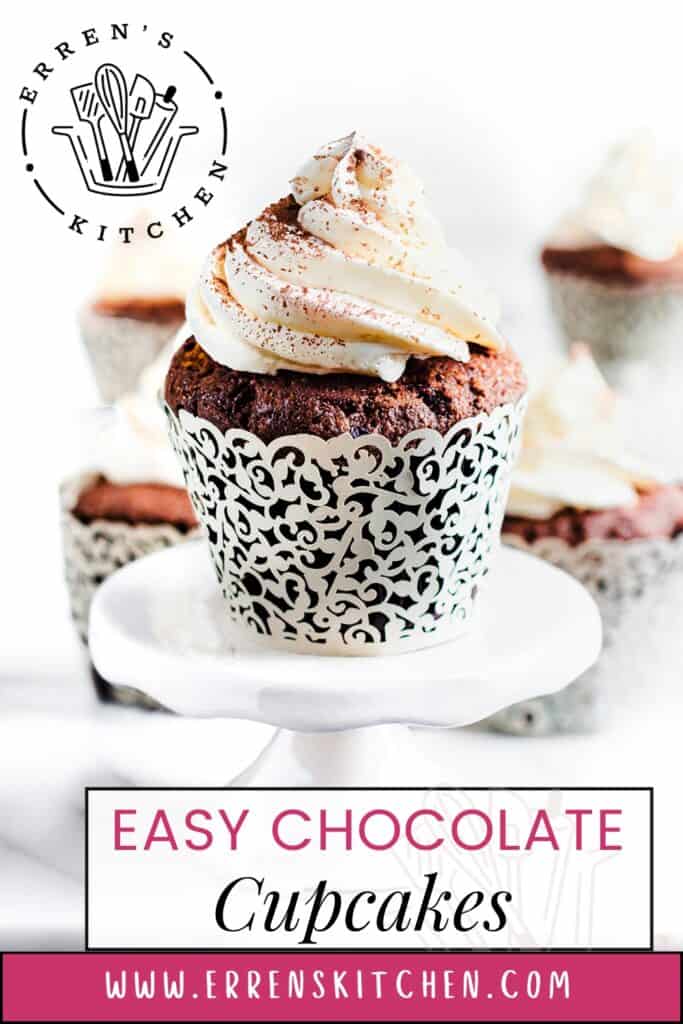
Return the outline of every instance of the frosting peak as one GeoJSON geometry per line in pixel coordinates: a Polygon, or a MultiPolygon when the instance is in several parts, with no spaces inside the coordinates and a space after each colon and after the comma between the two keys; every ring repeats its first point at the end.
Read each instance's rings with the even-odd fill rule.
{"type": "Polygon", "coordinates": [[[613,147],[604,164],[588,183],[578,208],[563,220],[552,239],[553,244],[572,247],[600,244],[607,244],[634,254],[646,260],[665,261],[675,257],[683,245],[683,159],[680,153],[669,151],[648,134],[613,147]]]}
{"type": "Polygon", "coordinates": [[[182,330],[142,373],[136,390],[120,397],[106,412],[106,419],[94,440],[91,468],[115,484],[157,483],[180,487],[184,486],[182,473],[168,437],[164,414],[159,403],[159,394],[172,356],[184,334],[182,330]]]}
{"type": "MultiPolygon", "coordinates": [[[[385,232],[384,246],[380,246],[380,255],[384,255],[392,240],[395,244],[395,254],[400,264],[404,256],[401,235],[406,246],[446,245],[440,227],[424,203],[422,184],[409,168],[385,154],[377,147],[369,145],[357,132],[325,145],[308,161],[290,183],[293,195],[299,205],[307,208],[302,215],[303,227],[309,220],[316,227],[318,207],[310,205],[324,199],[335,209],[355,211],[361,223],[369,227],[375,219],[378,233],[385,232]]],[[[365,247],[373,239],[365,237],[351,245],[352,254],[367,255],[365,247]]],[[[352,227],[358,227],[358,221],[351,221],[352,227]]]]}
{"type": "Polygon", "coordinates": [[[442,232],[424,202],[422,185],[409,169],[354,133],[321,148],[291,181],[292,195],[274,204],[211,254],[199,283],[188,299],[188,320],[200,344],[216,360],[236,370],[271,373],[286,369],[317,373],[344,372],[371,374],[388,381],[399,378],[409,357],[443,355],[466,362],[469,356],[468,342],[495,349],[504,346],[495,326],[498,308],[462,258],[447,247],[442,232]]]}
{"type": "Polygon", "coordinates": [[[604,381],[586,346],[574,345],[569,356],[553,369],[541,387],[531,394],[523,431],[522,449],[513,476],[507,512],[511,515],[533,518],[548,518],[562,509],[570,507],[587,510],[629,507],[637,503],[639,492],[648,490],[665,481],[627,453],[626,430],[621,402],[604,381]]]}
{"type": "Polygon", "coordinates": [[[180,246],[170,237],[165,234],[159,238],[153,238],[147,232],[147,227],[154,219],[151,214],[139,210],[132,223],[134,241],[128,243],[118,240],[110,245],[102,266],[96,290],[96,298],[106,301],[119,301],[139,298],[155,300],[176,299],[182,302],[197,272],[198,262],[187,255],[187,248],[180,246]]]}

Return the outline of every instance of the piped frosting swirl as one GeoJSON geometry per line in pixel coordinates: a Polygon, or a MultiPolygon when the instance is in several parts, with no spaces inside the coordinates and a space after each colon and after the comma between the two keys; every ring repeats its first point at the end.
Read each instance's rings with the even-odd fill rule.
{"type": "Polygon", "coordinates": [[[182,472],[169,440],[165,418],[159,400],[159,393],[174,351],[187,333],[182,330],[142,373],[136,390],[120,397],[111,408],[101,411],[103,421],[92,439],[93,450],[88,461],[91,469],[105,476],[108,481],[117,484],[156,483],[179,487],[184,487],[182,472]]]}
{"type": "Polygon", "coordinates": [[[292,194],[269,207],[243,229],[211,253],[198,284],[188,298],[187,319],[200,345],[217,361],[236,370],[273,374],[281,369],[318,373],[343,372],[373,375],[388,381],[399,379],[409,358],[442,355],[467,362],[470,343],[497,351],[505,345],[496,327],[498,307],[461,256],[448,247],[439,227],[424,202],[422,185],[410,170],[355,134],[323,146],[291,181],[292,194]]]}
{"type": "Polygon", "coordinates": [[[561,361],[552,369],[540,387],[532,391],[523,429],[522,450],[513,474],[507,511],[509,515],[535,519],[546,519],[565,508],[585,510],[602,510],[631,507],[637,504],[640,495],[669,480],[664,470],[629,453],[624,404],[608,387],[594,362],[587,346],[573,345],[569,358],[561,361]]]}
{"type": "Polygon", "coordinates": [[[683,157],[680,152],[661,144],[652,136],[648,134],[614,146],[610,151],[603,165],[586,185],[579,205],[561,221],[549,242],[550,247],[573,249],[605,244],[633,254],[647,261],[668,261],[680,254],[683,247],[683,157]]]}

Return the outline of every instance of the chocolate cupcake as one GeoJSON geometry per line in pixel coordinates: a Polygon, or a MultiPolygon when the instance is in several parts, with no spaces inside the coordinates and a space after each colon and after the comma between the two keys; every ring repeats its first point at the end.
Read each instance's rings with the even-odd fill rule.
{"type": "MultiPolygon", "coordinates": [[[[168,347],[142,375],[138,391],[123,397],[106,414],[108,421],[95,437],[90,469],[64,482],[61,488],[62,530],[65,571],[72,617],[80,637],[87,644],[90,603],[97,588],[109,575],[127,563],[154,551],[180,542],[198,533],[197,521],[166,433],[163,415],[159,406],[158,394],[171,354],[168,347]]],[[[97,677],[96,682],[101,694],[127,702],[140,702],[141,695],[120,687],[114,689],[97,677]]]]}
{"type": "MultiPolygon", "coordinates": [[[[683,567],[683,487],[668,481],[664,472],[628,454],[626,409],[606,385],[585,346],[574,346],[567,361],[556,368],[537,392],[532,391],[519,461],[515,471],[503,531],[504,542],[543,558],[577,577],[593,593],[603,618],[605,649],[628,641],[621,627],[637,607],[646,622],[664,576],[683,567]]],[[[489,722],[494,728],[524,734],[592,728],[601,719],[603,681],[600,663],[559,694],[524,703],[496,714],[489,722]]],[[[631,638],[641,644],[640,633],[631,638]]]]}
{"type": "Polygon", "coordinates": [[[174,356],[165,384],[169,429],[197,515],[205,528],[229,616],[271,644],[303,652],[361,655],[414,649],[450,639],[466,629],[497,544],[527,389],[522,367],[496,329],[497,308],[461,257],[448,248],[423,199],[421,185],[404,166],[354,134],[323,147],[291,182],[292,192],[214,250],[187,304],[192,337],[174,356]]]}
{"type": "Polygon", "coordinates": [[[680,337],[683,330],[683,163],[680,157],[658,148],[652,139],[644,139],[614,148],[605,165],[587,186],[580,206],[567,216],[543,249],[542,258],[554,311],[569,343],[578,340],[588,343],[608,374],[617,377],[624,363],[641,359],[664,364],[680,359],[680,337]]]}
{"type": "Polygon", "coordinates": [[[101,398],[107,403],[135,390],[140,374],[159,354],[162,349],[176,334],[184,321],[185,294],[193,275],[192,268],[165,238],[152,239],[145,232],[146,222],[141,215],[136,221],[134,239],[127,244],[121,241],[115,244],[95,295],[82,309],[79,315],[79,325],[101,398]]]}

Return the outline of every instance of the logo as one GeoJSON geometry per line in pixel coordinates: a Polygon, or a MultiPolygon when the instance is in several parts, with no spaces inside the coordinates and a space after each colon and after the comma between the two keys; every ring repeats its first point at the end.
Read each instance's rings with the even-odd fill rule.
{"type": "Polygon", "coordinates": [[[144,205],[149,238],[160,238],[167,228],[184,228],[209,206],[227,171],[227,116],[222,94],[204,63],[168,30],[155,31],[150,24],[125,22],[81,30],[68,41],[58,43],[32,68],[27,83],[20,89],[22,157],[37,193],[52,211],[63,218],[66,228],[80,237],[103,241],[118,234],[123,242],[133,241],[140,210],[144,205]]]}

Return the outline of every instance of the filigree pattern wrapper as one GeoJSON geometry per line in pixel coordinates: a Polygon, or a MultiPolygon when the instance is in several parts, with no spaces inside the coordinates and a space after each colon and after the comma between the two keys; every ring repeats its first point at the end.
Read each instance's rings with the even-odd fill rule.
{"type": "MultiPolygon", "coordinates": [[[[530,543],[515,534],[503,534],[504,543],[541,558],[576,577],[592,594],[602,614],[604,649],[631,641],[623,633],[623,628],[637,610],[642,621],[653,608],[663,580],[671,573],[683,570],[683,534],[674,539],[661,538],[627,541],[604,539],[592,539],[572,547],[559,538],[542,538],[530,543]]],[[[596,726],[605,713],[603,698],[604,680],[601,662],[559,693],[524,702],[499,712],[486,721],[491,728],[520,735],[536,735],[587,730],[596,726]]]]}
{"type": "Polygon", "coordinates": [[[82,339],[88,355],[99,393],[104,402],[111,403],[123,395],[134,391],[142,372],[156,357],[178,329],[177,323],[156,323],[123,317],[106,316],[88,308],[81,311],[79,322],[82,339]]]}
{"type": "Polygon", "coordinates": [[[60,490],[62,539],[65,571],[71,614],[79,636],[86,643],[88,636],[88,619],[91,602],[97,587],[113,572],[132,561],[145,555],[181,542],[198,535],[198,530],[184,532],[169,524],[134,524],[97,520],[87,524],[80,521],[72,512],[78,496],[93,478],[87,473],[64,482],[60,490]]]}
{"type": "Polygon", "coordinates": [[[165,405],[172,443],[181,461],[187,487],[197,515],[205,529],[230,617],[279,647],[325,654],[363,655],[421,648],[452,638],[468,627],[476,597],[498,541],[526,401],[461,421],[444,436],[432,430],[413,431],[394,447],[379,434],[354,438],[347,434],[326,441],[308,434],[284,437],[267,444],[249,432],[237,429],[223,433],[206,420],[181,410],[177,416],[165,405]]]}
{"type": "Polygon", "coordinates": [[[651,285],[635,288],[604,284],[571,274],[552,272],[546,274],[553,311],[568,343],[579,341],[589,344],[597,361],[607,370],[618,370],[619,364],[637,360],[675,364],[681,361],[680,339],[683,334],[683,287],[672,284],[651,285]]]}
{"type": "MultiPolygon", "coordinates": [[[[148,525],[98,520],[88,524],[82,522],[71,512],[79,495],[94,478],[93,474],[82,474],[64,482],[60,489],[62,542],[65,574],[71,615],[78,634],[85,645],[88,641],[88,622],[91,603],[98,586],[116,570],[143,556],[197,536],[200,531],[183,532],[169,524],[148,525]]],[[[160,707],[156,701],[139,691],[127,686],[114,685],[97,677],[96,684],[99,692],[118,703],[156,709],[160,707]]]]}

